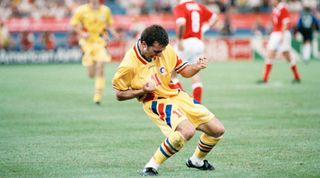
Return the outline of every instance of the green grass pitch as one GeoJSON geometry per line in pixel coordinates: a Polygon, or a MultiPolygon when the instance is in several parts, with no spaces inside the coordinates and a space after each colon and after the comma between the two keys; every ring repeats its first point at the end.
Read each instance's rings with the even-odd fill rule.
{"type": "MultiPolygon", "coordinates": [[[[101,106],[97,106],[92,103],[93,81],[88,79],[85,69],[79,64],[53,64],[49,65],[0,65],[0,177],[140,177],[136,172],[141,170],[164,138],[160,131],[143,112],[142,105],[135,100],[120,102],[116,101],[111,84],[111,79],[118,64],[110,64],[106,66],[107,85],[104,99],[101,106]]],[[[159,171],[161,177],[288,177],[320,177],[320,61],[313,61],[306,65],[300,62],[298,66],[302,77],[302,84],[291,84],[292,76],[289,64],[283,61],[275,62],[271,75],[270,83],[266,85],[258,85],[254,82],[261,77],[263,62],[216,62],[210,63],[208,68],[202,71],[202,76],[205,87],[203,103],[224,123],[226,130],[224,138],[206,158],[215,165],[216,170],[211,172],[204,172],[187,168],[184,163],[187,158],[192,155],[199,137],[199,133],[176,155],[163,164],[159,171]]],[[[190,91],[190,80],[182,80],[187,91],[190,91]]]]}

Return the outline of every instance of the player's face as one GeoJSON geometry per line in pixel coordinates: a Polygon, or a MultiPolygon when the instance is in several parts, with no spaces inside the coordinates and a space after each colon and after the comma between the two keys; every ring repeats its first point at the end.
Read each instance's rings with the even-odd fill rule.
{"type": "Polygon", "coordinates": [[[162,52],[165,48],[166,47],[161,45],[157,42],[156,42],[151,46],[147,46],[145,51],[144,52],[144,56],[148,58],[152,58],[156,56],[160,56],[162,52]]]}

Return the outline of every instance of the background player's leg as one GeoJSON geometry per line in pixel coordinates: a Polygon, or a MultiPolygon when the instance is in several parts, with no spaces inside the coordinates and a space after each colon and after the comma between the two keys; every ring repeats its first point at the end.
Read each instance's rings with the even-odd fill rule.
{"type": "Polygon", "coordinates": [[[100,104],[101,102],[102,97],[105,86],[104,68],[104,62],[97,62],[96,65],[96,72],[95,77],[96,75],[95,82],[95,92],[93,100],[96,104],[100,104]]]}
{"type": "Polygon", "coordinates": [[[96,67],[95,64],[94,64],[87,66],[87,71],[88,75],[90,78],[94,78],[95,76],[96,71],[96,67]]]}
{"type": "Polygon", "coordinates": [[[200,103],[202,102],[202,101],[203,85],[201,81],[200,76],[201,75],[197,74],[195,75],[191,78],[192,82],[192,86],[193,98],[200,103]]]}
{"type": "Polygon", "coordinates": [[[286,59],[286,60],[290,62],[291,65],[291,69],[293,73],[294,77],[294,81],[300,81],[300,77],[297,66],[296,65],[296,59],[292,57],[289,51],[285,51],[284,50],[283,55],[286,59]]]}
{"type": "Polygon", "coordinates": [[[276,52],[275,50],[269,50],[267,55],[267,59],[266,57],[265,62],[263,76],[263,82],[268,82],[270,73],[272,68],[272,60],[275,58],[276,52]]]}

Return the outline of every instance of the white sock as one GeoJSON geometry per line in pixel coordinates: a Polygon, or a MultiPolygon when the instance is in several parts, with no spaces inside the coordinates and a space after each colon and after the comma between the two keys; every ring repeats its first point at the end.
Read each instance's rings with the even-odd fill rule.
{"type": "Polygon", "coordinates": [[[204,163],[202,159],[198,157],[194,154],[193,154],[191,158],[190,156],[190,159],[194,165],[199,167],[203,166],[204,163]]]}
{"type": "Polygon", "coordinates": [[[157,170],[159,170],[157,169],[161,166],[155,162],[153,158],[151,158],[149,162],[146,164],[144,168],[151,167],[157,170]]]}
{"type": "Polygon", "coordinates": [[[303,57],[305,60],[309,60],[311,57],[311,44],[309,43],[305,44],[303,44],[302,51],[303,57]]]}

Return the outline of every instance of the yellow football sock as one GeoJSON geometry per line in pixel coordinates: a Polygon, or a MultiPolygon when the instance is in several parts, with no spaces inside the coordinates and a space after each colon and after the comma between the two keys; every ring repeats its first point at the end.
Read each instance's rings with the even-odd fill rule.
{"type": "Polygon", "coordinates": [[[185,138],[184,138],[180,132],[176,131],[175,131],[161,143],[160,147],[159,147],[153,156],[154,161],[158,164],[160,165],[161,164],[170,157],[180,150],[186,142],[185,138]]]}
{"type": "Polygon", "coordinates": [[[100,102],[102,98],[103,93],[105,86],[105,78],[103,77],[96,77],[95,82],[95,90],[94,99],[93,97],[94,102],[100,102]]]}
{"type": "Polygon", "coordinates": [[[217,138],[209,136],[204,133],[202,133],[199,140],[198,145],[195,151],[194,155],[201,159],[205,159],[204,158],[212,149],[219,141],[221,138],[222,137],[217,138]]]}

